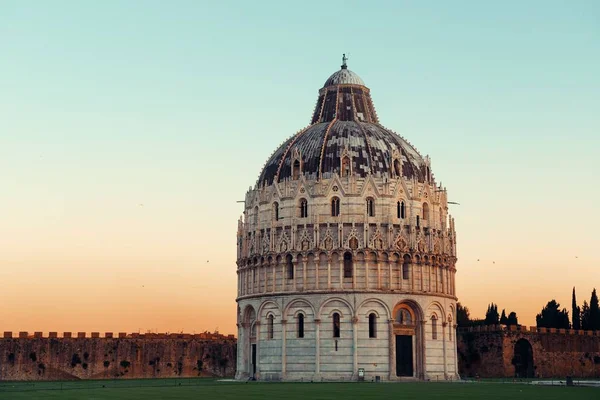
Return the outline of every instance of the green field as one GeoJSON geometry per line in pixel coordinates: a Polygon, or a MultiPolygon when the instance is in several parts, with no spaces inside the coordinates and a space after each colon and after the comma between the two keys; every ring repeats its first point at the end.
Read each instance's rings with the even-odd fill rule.
{"type": "Polygon", "coordinates": [[[160,380],[81,381],[57,382],[0,382],[0,399],[134,399],[216,399],[220,400],[261,399],[300,399],[304,400],[347,399],[378,399],[386,397],[392,399],[468,399],[579,400],[600,399],[600,388],[580,387],[539,386],[515,383],[491,383],[487,382],[455,383],[426,383],[422,382],[400,383],[305,383],[221,382],[210,379],[164,379],[160,380]]]}

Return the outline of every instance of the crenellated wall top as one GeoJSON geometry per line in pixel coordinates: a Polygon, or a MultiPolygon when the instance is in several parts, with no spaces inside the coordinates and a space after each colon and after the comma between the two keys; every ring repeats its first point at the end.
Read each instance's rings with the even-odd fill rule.
{"type": "Polygon", "coordinates": [[[75,334],[72,332],[62,332],[59,336],[59,332],[43,332],[37,331],[32,334],[26,331],[21,331],[17,333],[10,331],[4,331],[1,339],[11,339],[15,338],[22,339],[56,338],[69,339],[81,339],[85,338],[100,339],[110,339],[114,338],[125,339],[135,339],[139,338],[150,339],[189,339],[212,340],[236,340],[235,335],[231,334],[225,335],[218,333],[212,333],[208,332],[196,334],[176,333],[130,333],[120,332],[115,335],[113,332],[105,332],[101,334],[100,332],[93,332],[89,333],[83,332],[78,332],[75,334]]]}

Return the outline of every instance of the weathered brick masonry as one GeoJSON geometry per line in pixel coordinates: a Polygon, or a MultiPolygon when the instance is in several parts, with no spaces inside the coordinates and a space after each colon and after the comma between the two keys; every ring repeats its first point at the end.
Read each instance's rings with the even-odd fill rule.
{"type": "Polygon", "coordinates": [[[550,329],[541,328],[513,327],[492,326],[459,330],[458,351],[459,370],[461,377],[472,377],[477,375],[481,377],[536,377],[540,378],[573,376],[578,377],[600,377],[600,332],[550,329]]]}
{"type": "Polygon", "coordinates": [[[14,339],[11,332],[5,332],[4,337],[0,339],[0,380],[31,380],[159,378],[213,376],[231,376],[235,375],[236,343],[235,338],[211,334],[190,335],[186,334],[133,334],[129,335],[122,333],[114,337],[110,332],[101,337],[99,333],[73,335],[65,332],[60,339],[55,332],[44,338],[40,332],[33,335],[22,332],[14,339]]]}

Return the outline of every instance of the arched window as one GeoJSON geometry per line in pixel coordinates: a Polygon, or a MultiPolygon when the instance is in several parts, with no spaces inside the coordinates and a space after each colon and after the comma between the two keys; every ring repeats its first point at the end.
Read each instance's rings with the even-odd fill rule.
{"type": "Polygon", "coordinates": [[[433,340],[437,340],[437,317],[434,315],[433,314],[431,318],[432,330],[432,338],[433,340]]]}
{"type": "Polygon", "coordinates": [[[405,205],[404,201],[398,201],[397,204],[397,217],[401,219],[404,219],[405,217],[405,205]]]}
{"type": "Polygon", "coordinates": [[[301,169],[300,162],[299,160],[295,160],[293,163],[292,174],[292,179],[294,180],[298,180],[300,175],[301,169]]]}
{"type": "Polygon", "coordinates": [[[269,315],[267,319],[267,325],[268,339],[273,339],[274,337],[274,317],[273,315],[269,315]]]}
{"type": "Polygon", "coordinates": [[[367,198],[366,202],[367,210],[367,215],[371,217],[375,216],[374,202],[373,198],[367,198]]]}
{"type": "Polygon", "coordinates": [[[448,335],[449,341],[452,341],[452,319],[453,318],[449,317],[448,324],[448,335]]]}
{"type": "Polygon", "coordinates": [[[259,216],[259,209],[257,205],[254,209],[254,223],[255,225],[258,224],[259,216]]]}
{"type": "Polygon", "coordinates": [[[331,216],[339,216],[340,210],[340,201],[338,197],[333,197],[331,201],[331,216]]]}
{"type": "Polygon", "coordinates": [[[336,312],[336,313],[333,314],[333,337],[335,338],[339,338],[340,336],[340,314],[336,312]]]}
{"type": "Polygon", "coordinates": [[[344,254],[344,278],[352,278],[353,274],[353,262],[352,255],[349,251],[344,254]]]}
{"type": "Polygon", "coordinates": [[[273,205],[273,218],[275,221],[279,220],[279,206],[278,202],[274,202],[273,205]]]}
{"type": "Polygon", "coordinates": [[[300,338],[304,338],[304,314],[300,313],[297,318],[297,337],[300,338]]]}
{"type": "Polygon", "coordinates": [[[369,313],[369,338],[377,338],[376,315],[375,313],[371,313],[370,315],[369,313]]]}
{"type": "Polygon", "coordinates": [[[301,199],[300,202],[300,218],[306,218],[308,215],[308,207],[307,200],[305,199],[301,199]]]}
{"type": "Polygon", "coordinates": [[[397,159],[395,159],[393,163],[395,175],[396,177],[400,177],[401,175],[401,164],[399,160],[397,159]]]}
{"type": "Polygon", "coordinates": [[[422,208],[423,214],[423,220],[427,221],[429,218],[429,207],[427,203],[423,203],[423,210],[422,208]]]}
{"type": "Polygon", "coordinates": [[[418,214],[416,217],[416,227],[420,227],[420,217],[418,214]]]}
{"type": "Polygon", "coordinates": [[[343,157],[341,163],[341,175],[342,177],[346,177],[349,176],[350,172],[350,161],[349,157],[343,157]]]}
{"type": "Polygon", "coordinates": [[[288,254],[286,257],[287,274],[287,278],[290,279],[294,279],[294,268],[292,259],[292,255],[288,254]]]}
{"type": "Polygon", "coordinates": [[[401,324],[404,325],[413,325],[411,313],[406,309],[402,308],[400,309],[399,309],[396,315],[396,322],[401,324]]]}
{"type": "Polygon", "coordinates": [[[409,269],[410,257],[407,255],[405,255],[403,260],[402,269],[402,279],[408,280],[409,278],[409,269]]]}

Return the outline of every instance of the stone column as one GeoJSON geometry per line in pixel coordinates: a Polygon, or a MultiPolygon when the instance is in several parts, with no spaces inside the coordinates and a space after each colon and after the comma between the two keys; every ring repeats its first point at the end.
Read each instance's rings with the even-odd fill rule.
{"type": "Polygon", "coordinates": [[[352,376],[356,376],[358,369],[358,323],[359,321],[357,317],[353,317],[352,319],[353,335],[353,371],[352,376]]]}
{"type": "Polygon", "coordinates": [[[452,287],[453,293],[452,291],[453,296],[456,296],[456,292],[455,279],[455,274],[456,272],[453,268],[452,273],[452,287]]]}
{"type": "Polygon", "coordinates": [[[293,259],[292,262],[292,267],[293,269],[294,277],[292,280],[292,289],[295,293],[297,290],[297,286],[298,272],[296,266],[297,268],[297,260],[295,263],[293,259]]]}
{"type": "Polygon", "coordinates": [[[366,253],[364,257],[365,271],[365,288],[368,289],[369,289],[369,274],[368,257],[368,253],[366,253]]]}
{"type": "Polygon", "coordinates": [[[458,360],[457,349],[457,344],[458,346],[457,337],[457,324],[455,324],[454,326],[453,324],[454,343],[453,347],[454,361],[454,368],[455,372],[454,373],[454,377],[458,379],[459,370],[458,369],[458,365],[457,358],[458,360]]]}
{"type": "Polygon", "coordinates": [[[244,294],[244,279],[245,277],[243,268],[242,270],[241,268],[239,272],[240,278],[239,276],[240,282],[240,296],[243,296],[244,294]]]}
{"type": "Polygon", "coordinates": [[[435,284],[435,280],[433,276],[434,271],[435,269],[435,265],[431,265],[428,269],[429,285],[429,290],[430,292],[434,292],[435,284]]]}
{"type": "Polygon", "coordinates": [[[357,268],[357,264],[354,256],[353,254],[352,272],[352,289],[355,289],[356,287],[357,268]]]}
{"type": "Polygon", "coordinates": [[[447,294],[451,292],[448,289],[448,268],[446,267],[444,267],[444,282],[442,285],[442,291],[447,294]]]}
{"type": "Polygon", "coordinates": [[[314,321],[315,325],[315,329],[316,339],[315,337],[316,344],[315,365],[315,373],[318,377],[320,374],[320,326],[321,320],[319,319],[315,319],[314,321]]]}
{"type": "Polygon", "coordinates": [[[260,377],[260,322],[258,319],[255,323],[256,329],[256,378],[259,379],[260,377]]]}
{"type": "Polygon", "coordinates": [[[287,320],[283,319],[281,320],[282,328],[282,348],[281,361],[282,365],[281,370],[281,378],[285,380],[286,374],[286,326],[287,320]]]}
{"type": "Polygon", "coordinates": [[[344,278],[343,263],[344,262],[343,255],[339,259],[339,277],[340,281],[339,286],[340,289],[343,289],[343,282],[344,278]]]}
{"type": "Polygon", "coordinates": [[[423,261],[421,261],[420,270],[420,290],[423,291],[424,291],[425,287],[424,286],[424,274],[423,272],[424,268],[427,268],[427,264],[423,264],[423,261]]]}
{"type": "Polygon", "coordinates": [[[392,261],[388,258],[387,262],[388,264],[388,285],[387,285],[389,289],[393,289],[394,282],[393,278],[392,269],[392,261]]]}
{"type": "Polygon", "coordinates": [[[377,289],[381,289],[382,285],[381,284],[381,263],[379,255],[377,257],[377,289]]]}
{"type": "Polygon", "coordinates": [[[307,290],[307,264],[306,257],[303,257],[303,280],[302,289],[303,291],[307,290]]]}
{"type": "Polygon", "coordinates": [[[415,280],[414,278],[416,271],[415,269],[417,264],[413,262],[412,262],[408,265],[410,265],[410,272],[411,288],[411,292],[414,292],[415,288],[415,280]]]}
{"type": "Polygon", "coordinates": [[[244,336],[242,326],[243,325],[237,322],[238,333],[238,337],[237,350],[238,348],[236,363],[237,367],[236,368],[236,379],[242,379],[243,367],[243,350],[244,336]]]}
{"type": "Polygon", "coordinates": [[[423,320],[419,322],[421,324],[419,336],[421,337],[421,353],[419,359],[420,359],[421,379],[427,379],[427,370],[426,359],[427,355],[426,346],[427,339],[426,334],[426,328],[427,320],[423,320]]]}
{"type": "Polygon", "coordinates": [[[272,269],[272,291],[275,292],[276,292],[276,267],[277,263],[275,260],[272,269]]]}
{"type": "Polygon", "coordinates": [[[443,349],[444,369],[444,379],[448,380],[447,367],[447,363],[446,342],[446,327],[448,326],[448,322],[443,322],[442,325],[442,333],[443,349]]]}
{"type": "Polygon", "coordinates": [[[315,255],[315,290],[319,290],[319,275],[320,261],[320,257],[318,253],[316,254],[315,255]]]}
{"type": "Polygon", "coordinates": [[[396,379],[396,355],[394,329],[393,325],[395,320],[391,319],[388,322],[388,328],[389,326],[388,332],[389,338],[388,342],[389,352],[389,380],[393,380],[396,379]]]}
{"type": "Polygon", "coordinates": [[[268,289],[268,276],[267,278],[268,273],[268,269],[267,265],[263,265],[264,275],[263,289],[263,293],[267,293],[268,289]]]}
{"type": "Polygon", "coordinates": [[[248,370],[249,364],[249,345],[251,332],[250,331],[250,323],[242,323],[242,336],[241,351],[242,355],[241,360],[242,368],[241,372],[243,376],[249,376],[249,368],[248,370]]]}
{"type": "Polygon", "coordinates": [[[332,288],[331,285],[331,257],[329,254],[327,257],[327,269],[328,273],[327,280],[327,288],[328,290],[332,288]]]}

